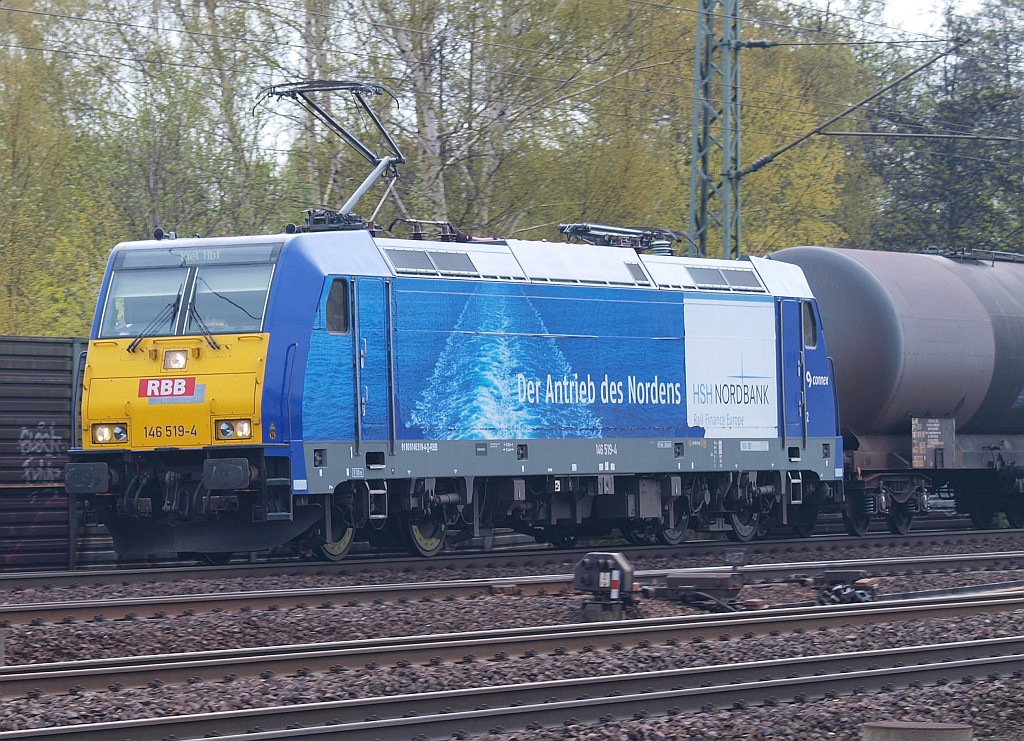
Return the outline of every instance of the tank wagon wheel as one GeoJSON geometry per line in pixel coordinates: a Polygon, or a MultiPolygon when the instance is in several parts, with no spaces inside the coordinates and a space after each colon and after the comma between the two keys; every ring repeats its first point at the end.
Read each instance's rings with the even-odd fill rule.
{"type": "Polygon", "coordinates": [[[906,534],[910,530],[913,518],[913,512],[909,502],[903,503],[893,502],[886,517],[888,527],[891,533],[899,535],[906,534]]]}
{"type": "Polygon", "coordinates": [[[972,508],[969,512],[970,521],[975,529],[990,529],[994,526],[995,512],[991,506],[985,505],[980,505],[972,508]]]}
{"type": "Polygon", "coordinates": [[[673,508],[671,516],[666,518],[673,520],[664,529],[657,532],[655,538],[658,542],[664,545],[671,546],[677,545],[685,540],[685,533],[689,525],[689,514],[683,510],[683,503],[677,502],[673,508]]]}
{"type": "MultiPolygon", "coordinates": [[[[556,526],[545,528],[545,539],[557,548],[564,549],[572,549],[576,547],[579,539],[577,534],[556,526]]],[[[625,536],[625,529],[622,534],[625,536]]]]}
{"type": "Polygon", "coordinates": [[[863,536],[868,532],[871,522],[871,513],[867,511],[864,493],[859,491],[848,491],[842,510],[842,519],[846,530],[849,535],[859,537],[863,536]]]}
{"type": "Polygon", "coordinates": [[[428,557],[435,555],[442,549],[447,531],[447,522],[444,507],[437,507],[427,512],[421,510],[411,513],[404,513],[401,518],[400,530],[402,538],[410,555],[428,557]]]}
{"type": "Polygon", "coordinates": [[[231,560],[233,556],[233,552],[206,552],[195,554],[195,557],[202,563],[206,565],[217,566],[223,566],[228,564],[231,560]]]}
{"type": "Polygon", "coordinates": [[[319,545],[315,548],[315,553],[318,558],[325,561],[334,562],[342,560],[348,553],[354,540],[355,528],[345,524],[349,519],[343,511],[335,507],[332,512],[332,540],[319,545]]]}
{"type": "Polygon", "coordinates": [[[760,514],[749,508],[747,508],[737,513],[729,513],[728,518],[731,525],[732,529],[727,532],[727,537],[734,542],[748,542],[754,539],[757,534],[760,523],[760,514]]]}
{"type": "Polygon", "coordinates": [[[1011,528],[1024,528],[1024,502],[1017,501],[1007,506],[1005,512],[1008,523],[1011,528]]]}

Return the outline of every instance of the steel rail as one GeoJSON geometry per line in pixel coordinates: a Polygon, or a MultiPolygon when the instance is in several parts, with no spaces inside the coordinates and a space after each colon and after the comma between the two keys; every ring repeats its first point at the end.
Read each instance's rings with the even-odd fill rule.
{"type": "Polygon", "coordinates": [[[0,606],[0,624],[17,625],[96,620],[106,620],[186,616],[218,610],[236,610],[243,607],[255,610],[287,609],[304,606],[333,607],[372,603],[379,600],[392,602],[401,600],[426,601],[456,597],[469,598],[489,594],[513,593],[518,594],[567,594],[572,591],[572,577],[563,575],[483,579],[292,589],[263,590],[247,592],[215,592],[200,594],[110,599],[87,602],[77,601],[17,604],[0,606]]]}
{"type": "Polygon", "coordinates": [[[129,737],[135,740],[212,736],[252,740],[276,738],[329,738],[364,739],[454,732],[484,733],[497,726],[519,728],[572,721],[577,723],[648,714],[665,714],[769,703],[804,701],[823,696],[858,693],[977,677],[978,673],[992,678],[1024,669],[1024,636],[933,645],[615,675],[295,705],[28,730],[0,733],[0,741],[72,736],[78,741],[107,741],[129,737]]]}
{"type": "Polygon", "coordinates": [[[325,672],[338,668],[359,669],[372,662],[387,667],[403,661],[426,664],[477,661],[499,661],[529,652],[548,653],[687,642],[696,638],[718,640],[725,634],[731,637],[886,622],[895,620],[936,618],[1007,611],[1024,608],[1024,594],[1006,593],[991,595],[961,596],[950,601],[927,596],[883,604],[861,604],[784,608],[750,612],[680,616],[597,623],[584,623],[418,636],[405,636],[362,640],[129,657],[0,667],[0,697],[17,697],[33,690],[62,693],[70,688],[101,689],[112,685],[143,686],[154,679],[169,683],[198,679],[218,682],[229,674],[255,675],[268,670],[280,674],[293,674],[300,671],[325,672]]]}
{"type": "MultiPolygon", "coordinates": [[[[248,562],[235,561],[226,566],[204,566],[175,563],[146,567],[46,572],[17,572],[0,574],[0,592],[27,588],[138,583],[158,581],[219,579],[301,574],[322,575],[355,575],[386,570],[434,573],[455,568],[495,568],[552,567],[567,563],[575,563],[588,549],[556,550],[546,546],[520,547],[489,551],[444,553],[428,559],[391,555],[351,554],[341,562],[304,562],[295,560],[248,562]]],[[[744,550],[755,557],[770,557],[795,551],[823,554],[838,549],[874,550],[879,547],[914,546],[923,542],[931,544],[945,541],[954,544],[977,543],[997,537],[1010,537],[1015,531],[974,531],[954,532],[933,530],[912,532],[902,535],[872,534],[856,539],[846,535],[822,535],[804,539],[758,540],[743,544],[726,541],[690,541],[674,546],[633,546],[624,544],[602,545],[588,550],[610,550],[624,553],[630,559],[657,558],[683,559],[720,557],[726,551],[744,550]]]]}
{"type": "MultiPolygon", "coordinates": [[[[492,594],[542,595],[574,593],[572,574],[369,585],[233,592],[111,599],[107,600],[12,604],[0,606],[0,625],[17,625],[80,621],[183,616],[223,609],[285,609],[314,605],[325,607],[364,604],[376,601],[422,601],[455,597],[468,598],[492,594]]],[[[744,566],[740,569],[748,583],[772,583],[796,576],[812,576],[836,569],[864,570],[872,575],[929,571],[962,571],[967,568],[1024,567],[1024,550],[1000,553],[868,559],[864,560],[812,561],[744,566]]],[[[635,582],[655,585],[669,573],[728,572],[732,567],[717,566],[708,568],[643,570],[635,572],[635,582]]]]}

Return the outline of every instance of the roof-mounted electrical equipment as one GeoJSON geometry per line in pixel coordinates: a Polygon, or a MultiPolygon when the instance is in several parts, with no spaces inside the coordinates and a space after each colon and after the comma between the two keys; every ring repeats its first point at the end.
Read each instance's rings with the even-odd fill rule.
{"type": "Polygon", "coordinates": [[[567,236],[570,242],[574,240],[588,244],[632,248],[639,252],[650,252],[654,254],[672,255],[672,243],[681,241],[680,235],[672,230],[657,228],[630,228],[591,223],[559,224],[559,231],[567,236]]]}

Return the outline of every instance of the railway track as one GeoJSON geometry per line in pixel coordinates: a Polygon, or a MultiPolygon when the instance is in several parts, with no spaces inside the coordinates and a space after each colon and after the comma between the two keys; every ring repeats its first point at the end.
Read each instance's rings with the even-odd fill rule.
{"type": "MultiPolygon", "coordinates": [[[[1002,638],[627,674],[287,706],[0,733],[0,739],[59,738],[73,734],[76,741],[122,738],[139,740],[244,734],[244,738],[329,737],[362,738],[431,736],[456,729],[482,733],[494,727],[519,728],[565,722],[566,717],[582,723],[643,713],[662,714],[736,705],[786,702],[981,676],[1007,675],[1024,670],[1024,636],[1002,638]]],[[[128,659],[41,666],[7,667],[0,676],[0,690],[5,697],[26,692],[55,692],[72,685],[83,689],[161,681],[223,680],[225,671],[235,674],[334,672],[360,668],[370,660],[378,664],[420,663],[435,666],[471,661],[500,661],[511,655],[602,650],[704,639],[745,638],[771,631],[791,631],[884,622],[1020,609],[1024,604],[1023,594],[939,600],[915,598],[884,605],[852,605],[705,616],[483,632],[128,659]]]]}
{"type": "Polygon", "coordinates": [[[113,569],[10,573],[0,574],[0,590],[8,594],[21,590],[85,586],[133,585],[154,582],[220,580],[228,577],[238,579],[282,576],[347,577],[351,578],[388,573],[396,579],[411,580],[419,574],[457,573],[463,570],[524,573],[528,571],[546,573],[563,572],[590,551],[620,551],[635,564],[658,560],[710,566],[725,563],[725,553],[742,550],[751,564],[783,560],[825,560],[837,553],[862,552],[873,558],[884,555],[885,551],[938,547],[966,552],[979,549],[1011,551],[1024,544],[1024,534],[1011,530],[975,531],[915,531],[904,535],[876,534],[855,539],[846,536],[826,535],[803,539],[757,541],[741,544],[724,541],[694,541],[675,546],[630,546],[619,543],[597,542],[571,550],[534,549],[493,551],[485,553],[447,553],[427,559],[404,556],[355,556],[336,563],[294,561],[234,562],[225,566],[184,566],[180,563],[113,569]]]}
{"type": "MultiPolygon", "coordinates": [[[[202,570],[198,562],[182,561],[175,557],[122,560],[114,550],[109,536],[101,526],[85,526],[72,544],[61,544],[62,557],[55,556],[53,552],[58,544],[49,542],[45,549],[34,537],[6,543],[5,561],[0,576],[40,572],[52,569],[54,564],[73,557],[78,564],[73,573],[115,570],[125,572],[155,569],[202,570]]],[[[439,554],[441,559],[447,556],[493,557],[512,552],[535,552],[549,557],[559,551],[548,544],[537,544],[524,536],[509,534],[495,537],[493,546],[486,550],[472,542],[439,554]]],[[[971,532],[973,528],[969,518],[942,509],[921,517],[914,523],[914,533],[955,532],[971,532]]],[[[302,564],[297,558],[270,553],[258,553],[248,557],[238,556],[231,562],[234,568],[246,568],[253,564],[302,564]]],[[[365,550],[365,546],[357,543],[346,558],[345,563],[373,561],[383,556],[392,560],[409,560],[406,553],[379,554],[365,550]]],[[[825,515],[816,529],[818,536],[839,536],[849,539],[839,517],[825,515]]],[[[768,539],[755,541],[752,545],[791,540],[791,532],[771,533],[768,539]]],[[[868,537],[881,537],[888,534],[880,520],[874,524],[868,537]]],[[[625,542],[612,538],[604,540],[613,544],[616,550],[629,547],[625,542]]],[[[694,541],[682,544],[699,546],[709,541],[694,541]]],[[[58,511],[54,516],[59,520],[67,516],[58,511]]],[[[303,564],[311,568],[317,564],[303,564]]],[[[326,568],[334,565],[321,563],[326,568]]]]}
{"type": "MultiPolygon", "coordinates": [[[[574,593],[572,573],[550,575],[386,584],[363,584],[347,586],[167,595],[88,601],[10,604],[0,606],[0,625],[25,625],[63,622],[166,618],[244,609],[257,610],[279,610],[308,607],[328,608],[382,602],[412,601],[423,602],[456,598],[472,598],[487,595],[569,595],[574,593]]],[[[742,566],[741,573],[748,584],[780,583],[818,576],[833,570],[862,570],[872,577],[897,574],[994,569],[1018,569],[1024,567],[1024,551],[994,553],[792,562],[742,566]]],[[[727,573],[732,567],[721,566],[696,569],[670,569],[640,570],[635,573],[637,583],[652,585],[662,584],[669,573],[710,572],[727,573]]]]}
{"type": "Polygon", "coordinates": [[[341,668],[359,669],[371,661],[384,666],[396,666],[403,662],[430,664],[462,662],[468,660],[499,661],[511,655],[632,647],[646,644],[759,636],[773,631],[787,632],[892,621],[907,618],[923,619],[1015,610],[1024,607],[1024,591],[1000,592],[979,587],[973,594],[904,596],[884,604],[785,607],[753,612],[680,616],[637,620],[493,630],[252,648],[0,667],[0,696],[10,697],[37,690],[49,693],[80,689],[143,686],[155,680],[168,683],[196,680],[220,681],[228,674],[253,676],[266,672],[291,675],[301,671],[325,672],[341,668]]]}
{"type": "MultiPolygon", "coordinates": [[[[835,614],[835,625],[851,626],[1024,609],[1020,585],[1007,584],[999,595],[930,595],[899,604],[885,596],[873,604],[817,608],[797,607],[711,616],[705,614],[620,622],[288,646],[7,667],[0,671],[0,696],[23,702],[25,697],[133,688],[200,681],[220,682],[236,678],[328,676],[379,667],[421,666],[428,670],[472,662],[498,667],[504,659],[534,655],[551,657],[609,649],[633,652],[692,641],[738,640],[773,633],[808,633],[828,624],[829,614],[835,614]]],[[[772,689],[772,681],[795,687],[793,669],[781,679],[724,674],[692,684],[678,678],[676,685],[642,684],[631,675],[608,682],[617,698],[605,698],[601,685],[566,684],[564,697],[559,683],[509,689],[519,697],[548,693],[535,705],[514,706],[497,690],[484,701],[479,688],[465,693],[417,695],[405,706],[401,697],[351,703],[307,708],[248,710],[193,718],[184,716],[74,727],[75,738],[134,739],[243,734],[245,738],[293,738],[343,732],[346,738],[434,735],[454,729],[526,728],[531,725],[591,719],[591,708],[619,717],[704,706],[728,707],[733,703],[786,702],[790,694],[772,689]],[[750,684],[745,694],[729,695],[738,686],[750,684]],[[437,707],[451,710],[437,716],[437,707]],[[475,697],[477,705],[463,704],[475,697]]],[[[538,576],[320,588],[152,597],[87,603],[9,604],[0,608],[0,619],[17,624],[135,617],[158,631],[174,629],[160,618],[225,610],[287,609],[303,604],[309,607],[441,599],[496,594],[512,599],[527,594],[575,594],[568,573],[546,573],[538,576]]],[[[770,584],[833,569],[864,570],[874,575],[1022,568],[1024,550],[935,556],[793,561],[742,566],[746,581],[770,584]]],[[[875,681],[885,661],[859,668],[835,669],[844,676],[868,672],[857,688],[935,681],[939,675],[924,672],[875,681]]],[[[781,550],[805,559],[832,548],[816,539],[784,544],[781,550]]],[[[11,738],[63,738],[72,728],[0,732],[0,740],[11,738]]],[[[540,566],[566,572],[586,551],[562,552],[540,566]]],[[[814,675],[833,671],[821,663],[806,676],[806,699],[829,692],[814,675]]],[[[669,569],[646,569],[636,573],[638,583],[656,584],[669,569]]],[[[1018,671],[1020,651],[1003,642],[1007,673],[1018,671]]],[[[935,534],[916,533],[909,543],[919,546],[948,541],[935,534]]],[[[226,579],[232,570],[212,568],[203,572],[211,579],[226,579]]],[[[882,539],[864,554],[883,552],[889,539],[882,539]]],[[[975,546],[988,542],[981,533],[966,541],[975,546]]],[[[395,569],[391,572],[411,579],[421,574],[395,569]]],[[[965,664],[963,672],[982,674],[975,664],[965,664]]],[[[88,578],[116,578],[118,574],[89,574],[88,578]]],[[[735,544],[715,544],[719,550],[736,550],[735,544]]],[[[945,657],[941,666],[968,659],[945,657]]],[[[757,543],[757,558],[771,558],[757,543]]],[[[450,567],[453,574],[462,568],[457,558],[450,567]]],[[[58,580],[83,576],[77,574],[54,575],[58,580]]],[[[728,567],[704,567],[698,571],[724,570],[728,567]]],[[[713,548],[708,558],[722,562],[713,548]]],[[[477,557],[474,569],[486,568],[477,557]]]]}

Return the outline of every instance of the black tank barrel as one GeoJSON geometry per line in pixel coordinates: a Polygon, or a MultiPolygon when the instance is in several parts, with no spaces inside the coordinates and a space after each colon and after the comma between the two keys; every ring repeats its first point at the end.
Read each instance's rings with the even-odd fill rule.
{"type": "Polygon", "coordinates": [[[795,247],[775,253],[771,258],[801,266],[819,303],[827,344],[834,361],[844,431],[871,434],[908,432],[912,417],[955,417],[958,433],[1024,433],[1024,264],[1001,259],[958,259],[941,255],[806,247],[795,247]]]}

